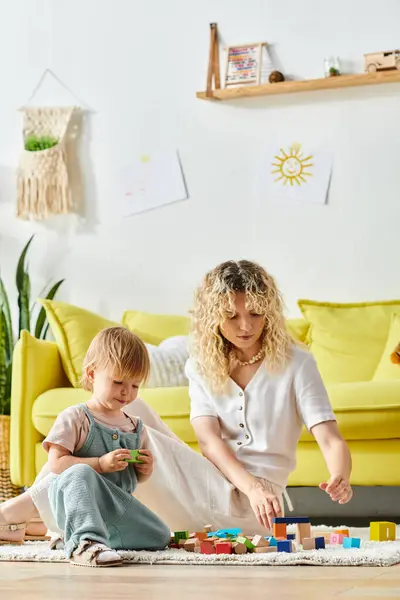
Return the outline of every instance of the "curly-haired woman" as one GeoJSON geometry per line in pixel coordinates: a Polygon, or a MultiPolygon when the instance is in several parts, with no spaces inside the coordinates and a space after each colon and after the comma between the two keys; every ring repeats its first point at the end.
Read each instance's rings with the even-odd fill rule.
{"type": "Polygon", "coordinates": [[[351,469],[351,457],[347,446],[340,433],[325,389],[313,358],[306,350],[294,344],[285,326],[281,296],[272,277],[260,266],[250,261],[242,260],[224,262],[208,273],[196,293],[193,314],[193,349],[186,371],[190,382],[191,418],[203,455],[216,466],[237,490],[236,504],[240,504],[243,519],[251,510],[260,524],[268,528],[273,517],[282,514],[282,500],[289,475],[295,467],[297,446],[303,423],[314,436],[321,449],[330,474],[329,481],[321,483],[320,488],[328,493],[333,500],[343,504],[351,500],[352,492],[349,480],[351,469]]]}

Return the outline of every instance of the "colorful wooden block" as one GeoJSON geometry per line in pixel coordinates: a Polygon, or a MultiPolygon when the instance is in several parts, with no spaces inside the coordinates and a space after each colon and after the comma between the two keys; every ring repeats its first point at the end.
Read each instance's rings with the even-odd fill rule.
{"type": "Polygon", "coordinates": [[[324,537],[325,540],[325,544],[329,544],[330,542],[330,537],[332,533],[331,531],[316,531],[315,533],[317,537],[324,537]]]}
{"type": "Polygon", "coordinates": [[[296,524],[296,541],[298,544],[302,544],[304,538],[308,538],[312,537],[311,534],[311,526],[309,522],[307,523],[301,522],[296,524]]]}
{"type": "Polygon", "coordinates": [[[277,547],[277,541],[275,537],[271,536],[272,537],[267,537],[267,541],[269,542],[270,547],[277,547]]]}
{"type": "Polygon", "coordinates": [[[309,523],[310,523],[310,521],[309,517],[274,517],[273,519],[273,523],[281,524],[283,523],[288,524],[309,523]]]}
{"type": "Polygon", "coordinates": [[[315,538],[303,538],[303,543],[302,541],[303,549],[304,550],[312,550],[316,548],[315,542],[315,538]]]}
{"type": "Polygon", "coordinates": [[[189,539],[189,533],[186,529],[186,531],[178,531],[174,532],[174,539],[175,543],[179,544],[179,540],[182,539],[189,539]]]}
{"type": "Polygon", "coordinates": [[[273,523],[273,535],[276,539],[277,538],[281,537],[286,539],[287,531],[287,524],[285,523],[273,523]]]}
{"type": "Polygon", "coordinates": [[[239,536],[236,538],[237,542],[244,544],[247,548],[249,550],[255,549],[253,548],[255,547],[254,545],[247,537],[239,536]]]}
{"type": "Polygon", "coordinates": [[[213,530],[213,529],[212,525],[205,525],[204,527],[204,531],[208,533],[208,532],[212,532],[213,530]]]}
{"type": "Polygon", "coordinates": [[[207,539],[208,535],[208,533],[206,532],[195,532],[192,537],[199,539],[201,541],[207,539]]]}
{"type": "Polygon", "coordinates": [[[286,540],[282,541],[278,541],[277,547],[277,551],[279,552],[283,552],[290,553],[293,551],[292,541],[290,540],[286,540]]]}
{"type": "Polygon", "coordinates": [[[244,554],[247,552],[247,548],[245,544],[237,542],[234,542],[232,545],[233,552],[236,554],[244,554]]]}
{"type": "Polygon", "coordinates": [[[350,537],[349,530],[347,529],[338,529],[333,532],[336,533],[346,536],[344,537],[350,537]]]}
{"type": "Polygon", "coordinates": [[[370,522],[370,541],[396,541],[396,524],[391,522],[370,522]]]}
{"type": "Polygon", "coordinates": [[[269,543],[266,538],[262,537],[264,536],[257,535],[252,538],[252,543],[255,547],[256,548],[265,547],[269,547],[270,544],[269,543]]]}
{"type": "Polygon", "coordinates": [[[203,541],[200,545],[200,550],[201,554],[215,554],[216,552],[216,550],[213,544],[212,544],[207,541],[203,541]]]}
{"type": "Polygon", "coordinates": [[[180,548],[184,547],[186,543],[189,540],[185,539],[179,539],[178,542],[178,547],[180,547],[180,548]]]}
{"type": "Polygon", "coordinates": [[[343,544],[343,540],[348,537],[338,533],[331,533],[330,540],[330,544],[339,545],[343,544]]]}
{"type": "Polygon", "coordinates": [[[361,542],[360,538],[358,538],[344,537],[343,542],[343,547],[346,548],[360,548],[361,544],[361,542]]]}
{"type": "Polygon", "coordinates": [[[215,544],[216,554],[232,554],[232,543],[230,542],[216,542],[215,544]]]}
{"type": "Polygon", "coordinates": [[[294,533],[289,533],[291,534],[287,534],[287,539],[290,540],[295,540],[296,538],[296,534],[294,533]]]}
{"type": "Polygon", "coordinates": [[[186,551],[193,552],[196,546],[200,546],[200,541],[196,538],[191,538],[187,540],[186,540],[184,544],[184,548],[186,551]]]}
{"type": "Polygon", "coordinates": [[[255,554],[256,553],[264,553],[277,552],[277,547],[258,547],[254,549],[255,554]]]}
{"type": "Polygon", "coordinates": [[[239,528],[231,528],[229,529],[221,529],[215,532],[214,533],[215,536],[222,538],[229,537],[227,536],[232,536],[236,537],[242,533],[242,530],[239,528]]]}
{"type": "Polygon", "coordinates": [[[321,537],[315,537],[315,548],[318,549],[325,549],[325,539],[322,535],[321,537]]]}

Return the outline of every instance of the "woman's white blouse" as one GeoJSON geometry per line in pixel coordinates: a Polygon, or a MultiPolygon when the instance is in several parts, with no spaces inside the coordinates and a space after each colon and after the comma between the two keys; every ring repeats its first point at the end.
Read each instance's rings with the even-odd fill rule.
{"type": "Polygon", "coordinates": [[[185,371],[189,381],[189,392],[191,404],[190,421],[203,416],[218,417],[222,436],[249,473],[285,487],[290,473],[296,467],[296,446],[300,438],[303,422],[309,430],[319,423],[335,419],[326,390],[313,357],[309,352],[294,346],[292,359],[285,371],[278,375],[269,374],[263,361],[244,391],[231,379],[228,381],[225,392],[219,395],[212,394],[203,377],[198,372],[192,358],[187,361],[185,371]]]}

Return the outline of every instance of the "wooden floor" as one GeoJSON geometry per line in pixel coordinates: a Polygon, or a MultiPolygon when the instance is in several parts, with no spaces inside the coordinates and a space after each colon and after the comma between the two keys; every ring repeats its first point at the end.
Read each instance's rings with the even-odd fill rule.
{"type": "Polygon", "coordinates": [[[347,567],[240,567],[222,566],[210,567],[170,566],[139,566],[129,565],[117,568],[100,569],[84,568],[63,564],[27,563],[0,563],[0,597],[9,600],[65,600],[70,599],[95,600],[162,600],[182,599],[187,600],[239,599],[246,600],[262,598],[318,600],[345,599],[400,598],[400,566],[381,568],[347,567]]]}

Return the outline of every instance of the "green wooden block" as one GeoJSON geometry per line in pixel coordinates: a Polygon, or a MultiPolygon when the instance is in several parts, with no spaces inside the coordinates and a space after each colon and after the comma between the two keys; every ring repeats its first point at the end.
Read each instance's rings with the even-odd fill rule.
{"type": "Polygon", "coordinates": [[[189,539],[189,532],[187,531],[177,531],[175,532],[174,533],[174,540],[176,544],[178,544],[180,539],[189,539]]]}
{"type": "Polygon", "coordinates": [[[247,538],[242,536],[238,536],[235,540],[239,543],[245,544],[248,549],[251,550],[255,548],[255,545],[247,538]]]}
{"type": "Polygon", "coordinates": [[[126,462],[131,463],[143,463],[143,461],[138,459],[138,457],[140,454],[140,450],[130,450],[131,458],[132,459],[125,459],[126,462]]]}

